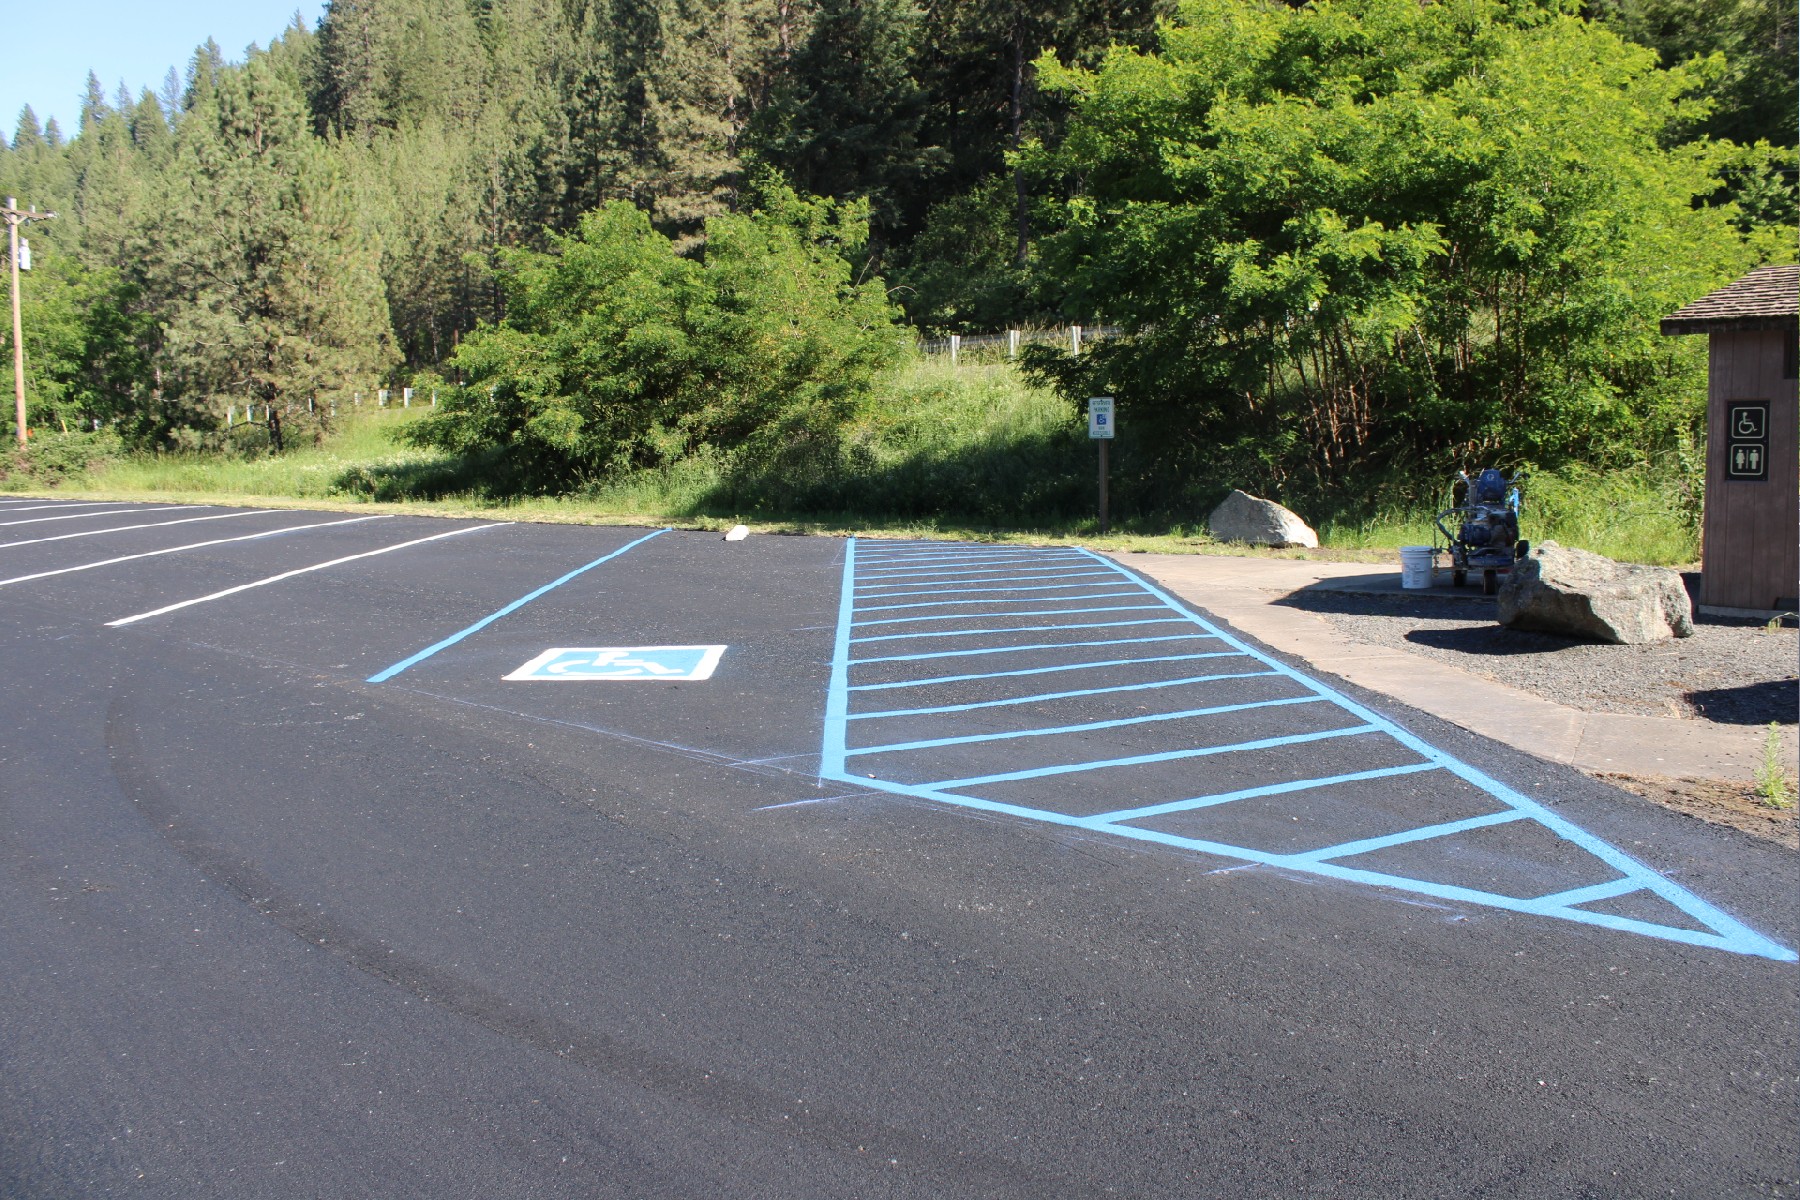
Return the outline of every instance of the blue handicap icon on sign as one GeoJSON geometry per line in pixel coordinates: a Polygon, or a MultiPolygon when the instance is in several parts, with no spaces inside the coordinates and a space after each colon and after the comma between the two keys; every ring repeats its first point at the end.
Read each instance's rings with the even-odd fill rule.
{"type": "Polygon", "coordinates": [[[503,678],[514,681],[552,681],[703,680],[711,677],[726,646],[696,646],[585,647],[548,649],[503,678]]]}

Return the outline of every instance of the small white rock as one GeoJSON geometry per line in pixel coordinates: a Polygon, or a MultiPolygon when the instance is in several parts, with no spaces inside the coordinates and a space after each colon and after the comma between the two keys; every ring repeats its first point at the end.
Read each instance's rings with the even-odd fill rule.
{"type": "Polygon", "coordinates": [[[730,542],[740,541],[744,540],[748,535],[749,531],[746,525],[742,524],[738,524],[725,534],[723,540],[730,542]]]}

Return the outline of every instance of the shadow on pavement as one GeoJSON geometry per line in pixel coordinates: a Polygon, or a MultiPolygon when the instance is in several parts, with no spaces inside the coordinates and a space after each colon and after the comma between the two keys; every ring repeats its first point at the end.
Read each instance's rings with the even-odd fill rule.
{"type": "Polygon", "coordinates": [[[1793,680],[1772,680],[1743,686],[1691,691],[1686,694],[1686,699],[1704,719],[1722,724],[1761,725],[1774,721],[1784,724],[1793,724],[1800,719],[1800,700],[1793,680]]]}

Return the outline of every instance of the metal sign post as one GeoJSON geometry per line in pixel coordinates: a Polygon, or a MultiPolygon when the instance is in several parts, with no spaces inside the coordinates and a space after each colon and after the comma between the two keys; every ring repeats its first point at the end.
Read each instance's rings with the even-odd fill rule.
{"type": "Polygon", "coordinates": [[[1107,533],[1109,525],[1109,445],[1114,436],[1114,397],[1093,397],[1088,402],[1088,430],[1090,439],[1096,441],[1098,446],[1098,498],[1099,530],[1102,535],[1107,533]]]}

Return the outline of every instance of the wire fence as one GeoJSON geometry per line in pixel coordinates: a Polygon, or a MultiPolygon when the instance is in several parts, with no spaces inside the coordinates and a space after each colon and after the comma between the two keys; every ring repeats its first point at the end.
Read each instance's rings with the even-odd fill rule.
{"type": "Polygon", "coordinates": [[[921,340],[918,344],[920,352],[928,356],[949,355],[953,366],[964,362],[988,362],[1000,359],[1016,359],[1025,345],[1040,344],[1059,345],[1078,356],[1089,343],[1123,335],[1123,327],[1111,325],[1092,326],[1070,325],[1062,327],[1008,330],[996,333],[948,336],[943,338],[921,340]]]}

